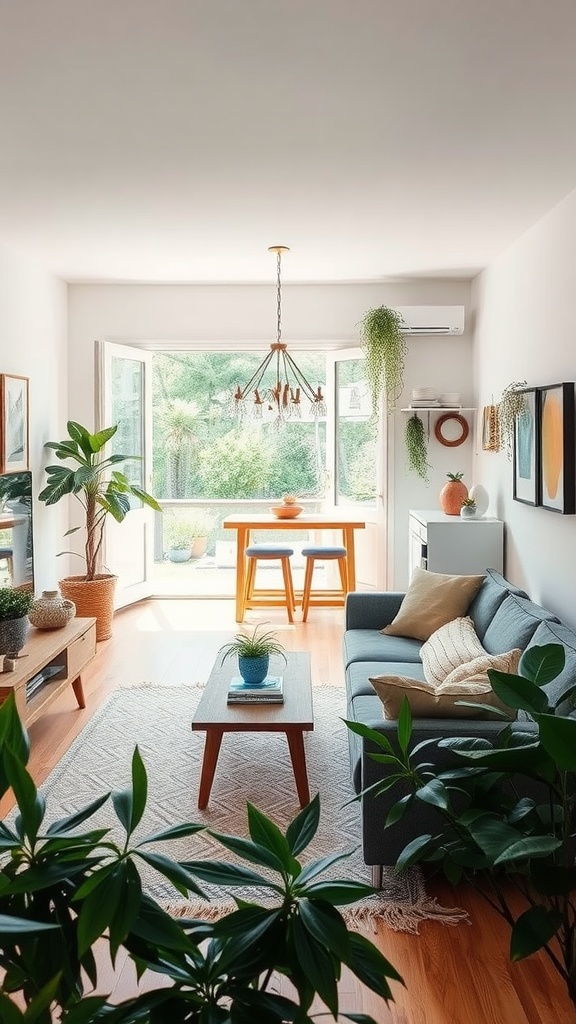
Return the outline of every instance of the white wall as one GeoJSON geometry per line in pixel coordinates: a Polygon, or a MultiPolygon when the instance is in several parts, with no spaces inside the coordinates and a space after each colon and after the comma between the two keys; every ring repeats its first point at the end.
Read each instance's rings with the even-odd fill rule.
{"type": "MultiPolygon", "coordinates": [[[[474,349],[475,384],[478,406],[489,404],[492,396],[497,402],[504,387],[513,381],[527,380],[528,386],[552,384],[576,379],[574,323],[576,268],[576,192],[573,192],[499,257],[473,284],[473,299],[476,306],[477,328],[474,349]]],[[[568,623],[576,625],[575,578],[576,556],[576,516],[565,516],[512,501],[512,466],[504,454],[480,452],[475,459],[475,476],[484,483],[491,494],[497,515],[507,521],[506,575],[526,589],[533,598],[553,610],[568,623]]]]}
{"type": "MultiPolygon", "coordinates": [[[[130,342],[221,344],[259,342],[264,348],[275,336],[276,304],[275,285],[214,285],[210,286],[122,285],[69,285],[69,336],[70,416],[86,424],[94,414],[94,339],[130,342]]],[[[470,305],[470,285],[465,282],[423,280],[404,283],[329,285],[284,285],[282,311],[283,339],[290,343],[331,342],[336,349],[359,344],[358,325],[366,309],[380,305],[470,305]]],[[[444,448],[433,439],[429,448],[432,467],[429,486],[406,474],[403,438],[406,416],[399,413],[393,417],[391,436],[394,505],[390,519],[392,552],[389,585],[403,588],[408,580],[408,508],[438,508],[438,494],[448,471],[463,470],[468,483],[472,458],[472,442],[457,449],[444,448]]],[[[472,334],[468,326],[464,337],[410,339],[406,371],[406,391],[397,405],[408,404],[411,389],[421,384],[461,392],[463,404],[472,405],[472,334]]]]}
{"type": "Polygon", "coordinates": [[[59,437],[62,423],[66,421],[68,396],[67,361],[67,285],[32,261],[14,252],[0,249],[0,372],[29,376],[30,424],[30,465],[33,475],[33,515],[35,586],[36,592],[54,587],[66,568],[55,555],[66,547],[63,537],[66,527],[66,509],[63,504],[49,508],[35,500],[45,481],[44,467],[49,459],[44,447],[45,442],[59,437]]]}

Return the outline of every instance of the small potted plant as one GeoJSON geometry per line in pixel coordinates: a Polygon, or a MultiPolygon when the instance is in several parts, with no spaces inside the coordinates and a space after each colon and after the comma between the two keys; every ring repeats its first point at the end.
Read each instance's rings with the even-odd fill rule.
{"type": "Polygon", "coordinates": [[[25,643],[29,627],[28,612],[33,600],[33,595],[31,591],[6,586],[0,589],[0,654],[16,654],[22,649],[25,643]]]}
{"type": "Polygon", "coordinates": [[[462,504],[460,512],[461,518],[475,518],[477,513],[477,508],[475,499],[468,496],[462,500],[462,504]]]}
{"type": "Polygon", "coordinates": [[[193,509],[187,513],[174,513],[172,517],[167,518],[164,530],[164,538],[168,551],[168,558],[174,562],[180,562],[187,561],[191,558],[199,558],[206,552],[208,541],[208,535],[213,525],[213,520],[209,513],[202,509],[193,509]]]}
{"type": "Polygon", "coordinates": [[[280,656],[286,665],[285,649],[272,631],[257,634],[261,624],[257,624],[251,634],[243,633],[236,634],[233,640],[221,647],[219,652],[222,656],[221,665],[228,657],[237,656],[239,673],[246,683],[257,684],[262,683],[268,674],[270,656],[274,654],[280,656]]]}

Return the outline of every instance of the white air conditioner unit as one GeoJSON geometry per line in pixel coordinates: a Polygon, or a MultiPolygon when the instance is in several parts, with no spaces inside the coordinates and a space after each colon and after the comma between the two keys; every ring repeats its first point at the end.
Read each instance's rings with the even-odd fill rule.
{"type": "Polygon", "coordinates": [[[460,305],[452,306],[416,306],[394,307],[403,317],[404,325],[401,329],[404,334],[414,336],[434,335],[439,336],[450,336],[462,335],[464,330],[465,315],[464,306],[460,305]]]}

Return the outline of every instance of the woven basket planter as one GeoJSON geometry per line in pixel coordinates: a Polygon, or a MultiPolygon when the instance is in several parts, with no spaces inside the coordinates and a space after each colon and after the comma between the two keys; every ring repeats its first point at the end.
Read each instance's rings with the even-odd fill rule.
{"type": "Polygon", "coordinates": [[[59,582],[60,591],[64,597],[74,602],[77,617],[94,617],[96,621],[96,640],[99,641],[111,638],[112,632],[112,623],[114,612],[114,593],[117,577],[113,575],[102,574],[89,581],[82,576],[72,576],[63,578],[59,582]]]}

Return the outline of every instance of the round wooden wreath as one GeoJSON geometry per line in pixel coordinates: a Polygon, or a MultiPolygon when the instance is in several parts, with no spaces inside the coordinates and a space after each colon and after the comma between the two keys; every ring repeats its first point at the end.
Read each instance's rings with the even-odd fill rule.
{"type": "Polygon", "coordinates": [[[455,413],[446,413],[437,420],[434,430],[436,439],[445,446],[450,447],[456,447],[464,443],[469,433],[469,426],[467,420],[462,415],[455,413]],[[452,440],[446,438],[442,432],[443,425],[449,421],[456,421],[461,427],[461,433],[456,439],[452,440]]]}

